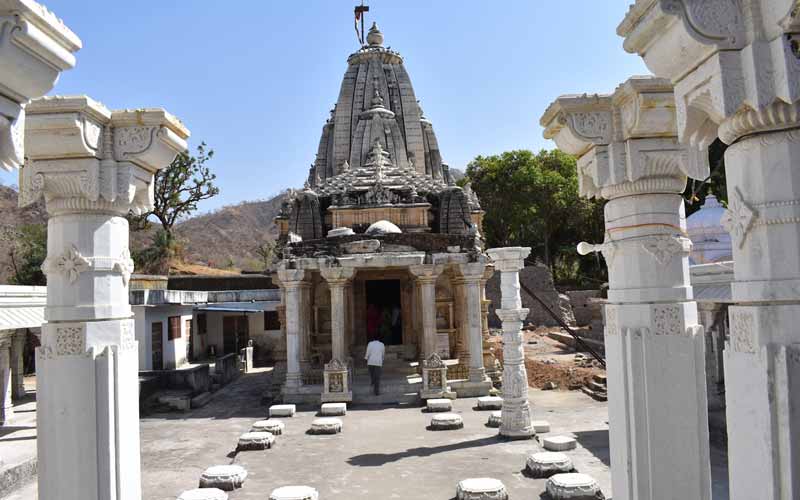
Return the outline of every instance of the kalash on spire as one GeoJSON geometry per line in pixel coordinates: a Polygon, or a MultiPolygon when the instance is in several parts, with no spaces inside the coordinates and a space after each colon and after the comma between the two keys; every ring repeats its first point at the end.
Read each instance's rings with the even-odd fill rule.
{"type": "MultiPolygon", "coordinates": [[[[281,394],[284,403],[369,401],[352,364],[364,368],[364,349],[368,342],[381,336],[400,371],[412,370],[411,360],[434,372],[420,383],[405,375],[386,383],[395,391],[381,396],[383,402],[399,402],[407,394],[418,391],[423,398],[454,396],[450,386],[435,378],[444,365],[440,358],[459,359],[458,363],[468,368],[468,379],[451,381],[461,395],[486,396],[493,385],[484,368],[481,325],[488,321],[481,288],[488,276],[481,232],[483,213],[472,189],[456,186],[447,166],[443,164],[431,123],[422,113],[401,56],[384,45],[384,35],[374,22],[366,37],[356,24],[361,47],[350,56],[336,104],[323,128],[316,160],[311,166],[305,188],[288,194],[275,221],[280,230],[279,253],[275,278],[284,289],[285,339],[276,346],[276,362],[286,360],[285,380],[281,394]],[[310,374],[323,381],[319,396],[313,392],[320,386],[307,384],[310,374]],[[394,318],[382,328],[369,318],[394,318]],[[455,321],[454,310],[463,318],[479,318],[483,321],[455,321]]],[[[488,360],[491,372],[497,376],[496,361],[488,360]]],[[[355,13],[362,22],[366,6],[355,13]]]]}
{"type": "MultiPolygon", "coordinates": [[[[431,121],[424,116],[400,54],[384,46],[384,35],[374,21],[363,45],[347,59],[348,65],[331,116],[324,125],[315,161],[310,168],[305,190],[291,194],[277,220],[283,237],[292,233],[303,240],[324,238],[329,230],[340,227],[362,230],[381,219],[386,219],[405,231],[474,234],[480,230],[482,214],[478,200],[472,191],[456,187],[447,165],[443,163],[431,121]]],[[[363,11],[356,7],[356,22],[363,21],[363,11]]]]}

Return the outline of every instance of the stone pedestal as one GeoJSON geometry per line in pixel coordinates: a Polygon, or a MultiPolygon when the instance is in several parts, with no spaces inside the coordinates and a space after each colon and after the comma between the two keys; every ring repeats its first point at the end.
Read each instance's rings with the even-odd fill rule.
{"type": "Polygon", "coordinates": [[[447,398],[456,396],[451,391],[447,384],[447,366],[439,356],[434,352],[430,357],[423,361],[423,371],[422,375],[423,381],[423,386],[420,392],[420,399],[424,400],[429,399],[447,398]]]}
{"type": "Polygon", "coordinates": [[[583,196],[605,198],[605,241],[600,245],[579,244],[578,253],[601,251],[609,270],[608,304],[605,310],[605,345],[607,354],[612,485],[616,499],[657,500],[664,498],[690,498],[702,500],[710,499],[710,475],[703,328],[698,324],[696,303],[692,299],[688,262],[691,243],[687,236],[682,194],[688,177],[703,179],[708,175],[707,154],[685,148],[676,141],[675,100],[668,80],[650,77],[633,77],[618,87],[613,94],[558,97],[541,118],[546,138],[552,138],[562,150],[576,155],[580,191],[583,196]],[[680,445],[675,442],[675,436],[681,436],[680,445]]]}
{"type": "Polygon", "coordinates": [[[442,266],[432,265],[410,265],[410,272],[416,276],[420,289],[420,303],[422,311],[423,339],[422,337],[422,351],[423,359],[428,359],[432,354],[436,353],[436,297],[435,290],[436,280],[443,270],[442,266]]]}
{"type": "Polygon", "coordinates": [[[500,429],[500,435],[511,439],[527,439],[532,437],[535,433],[531,424],[531,413],[528,400],[528,383],[524,360],[524,352],[521,329],[522,323],[529,313],[528,309],[521,307],[520,287],[518,273],[524,266],[524,259],[530,254],[530,248],[525,247],[491,248],[487,252],[494,263],[496,271],[501,272],[501,307],[495,310],[502,323],[504,346],[504,350],[502,423],[500,429]]]}
{"type": "Polygon", "coordinates": [[[350,402],[353,398],[353,394],[349,384],[349,370],[347,365],[337,359],[333,359],[331,362],[326,364],[324,368],[323,377],[324,386],[321,398],[322,402],[350,402]]]}
{"type": "Polygon", "coordinates": [[[47,276],[47,301],[41,346],[37,351],[38,491],[39,499],[80,500],[92,498],[140,499],[138,372],[138,351],[128,293],[128,281],[134,268],[128,247],[127,212],[143,213],[152,207],[153,174],[170,163],[178,152],[185,150],[188,132],[179,121],[161,109],[111,111],[87,97],[49,97],[33,101],[27,106],[26,149],[28,160],[21,173],[20,205],[25,206],[44,197],[48,214],[48,255],[42,267],[47,276]]]}
{"type": "Polygon", "coordinates": [[[796,326],[800,320],[800,176],[800,50],[800,10],[795,0],[745,0],[738,2],[652,2],[637,0],[618,28],[626,50],[641,55],[652,73],[671,80],[675,87],[678,136],[687,147],[703,149],[716,138],[729,145],[725,153],[728,204],[722,225],[731,233],[734,260],[733,307],[729,307],[730,339],[724,350],[730,486],[730,500],[760,499],[780,500],[800,497],[800,335],[796,326]]]}
{"type": "Polygon", "coordinates": [[[11,360],[12,382],[12,399],[19,399],[25,396],[26,392],[24,384],[24,348],[26,341],[27,333],[27,329],[20,329],[15,332],[11,339],[11,360]]]}

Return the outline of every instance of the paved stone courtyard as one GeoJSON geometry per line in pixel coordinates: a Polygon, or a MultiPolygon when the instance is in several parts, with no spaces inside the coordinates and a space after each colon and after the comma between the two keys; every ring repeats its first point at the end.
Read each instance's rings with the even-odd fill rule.
{"type": "MultiPolygon", "coordinates": [[[[264,499],[272,489],[288,484],[307,484],[318,489],[323,500],[391,498],[450,499],[455,496],[455,486],[460,479],[485,476],[498,478],[504,482],[512,498],[539,498],[546,481],[526,477],[523,473],[527,453],[541,449],[536,441],[500,441],[496,429],[485,427],[489,412],[474,411],[475,399],[459,399],[454,402],[454,412],[461,414],[465,424],[462,430],[433,432],[425,429],[431,416],[417,407],[363,405],[350,408],[344,419],[344,433],[331,436],[314,436],[305,434],[315,416],[315,409],[301,407],[294,418],[285,419],[286,429],[271,450],[234,453],[238,437],[256,420],[266,418],[266,408],[258,404],[271,374],[267,371],[245,375],[220,391],[208,406],[189,412],[148,416],[141,420],[143,470],[142,474],[143,498],[147,500],[173,500],[182,490],[196,487],[200,473],[209,465],[235,463],[247,468],[249,476],[243,488],[231,493],[230,499],[264,499]]],[[[596,477],[607,496],[611,496],[608,462],[607,404],[597,402],[578,392],[542,391],[531,389],[530,396],[535,418],[550,420],[553,434],[575,435],[580,445],[569,453],[577,469],[596,477]]],[[[715,500],[728,499],[724,464],[713,468],[715,479],[715,500]]],[[[34,482],[5,498],[16,500],[34,500],[36,488],[34,482]]],[[[713,460],[725,459],[721,452],[714,451],[713,460]]],[[[0,453],[6,444],[0,438],[0,453]]]]}

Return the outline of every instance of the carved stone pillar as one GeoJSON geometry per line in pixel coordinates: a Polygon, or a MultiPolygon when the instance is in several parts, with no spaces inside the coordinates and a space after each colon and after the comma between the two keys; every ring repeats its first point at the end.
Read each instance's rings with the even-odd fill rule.
{"type": "Polygon", "coordinates": [[[733,301],[740,305],[728,308],[732,335],[724,350],[731,500],[759,499],[780,500],[800,497],[800,333],[796,327],[800,319],[800,154],[800,7],[796,0],[689,1],[654,2],[638,0],[617,29],[627,51],[641,55],[650,70],[674,83],[680,140],[694,148],[704,148],[717,137],[729,146],[725,154],[729,210],[722,222],[732,234],[734,257],[733,301]]]}
{"type": "Polygon", "coordinates": [[[0,3],[0,155],[0,168],[7,170],[20,168],[25,156],[23,134],[25,126],[25,105],[29,100],[43,96],[53,88],[62,71],[73,68],[75,64],[74,53],[81,48],[81,40],[65,26],[62,21],[44,7],[32,1],[10,0],[0,3]]]}
{"type": "Polygon", "coordinates": [[[428,359],[436,350],[436,299],[435,290],[436,280],[443,270],[442,266],[428,264],[411,266],[410,271],[416,278],[420,286],[420,298],[422,313],[423,336],[422,341],[422,355],[424,359],[428,359]]]}
{"type": "Polygon", "coordinates": [[[92,498],[140,499],[139,421],[138,394],[138,351],[128,293],[128,281],[134,269],[128,246],[128,225],[125,215],[130,211],[141,213],[152,208],[153,176],[158,169],[166,167],[178,152],[186,150],[187,129],[175,118],[161,109],[110,111],[97,102],[85,97],[49,97],[33,101],[26,107],[26,164],[21,173],[20,203],[23,207],[44,196],[48,213],[48,256],[41,267],[47,276],[47,303],[40,347],[37,352],[38,455],[39,459],[38,490],[39,499],[82,500],[92,498]]]}
{"type": "Polygon", "coordinates": [[[483,362],[482,350],[481,283],[486,265],[484,262],[457,265],[462,283],[464,302],[464,328],[467,333],[467,344],[469,355],[469,381],[476,383],[486,382],[485,372],[483,362]]]}
{"type": "Polygon", "coordinates": [[[531,422],[531,414],[528,398],[528,384],[521,327],[530,310],[522,307],[518,272],[524,267],[524,259],[530,254],[530,248],[524,247],[490,248],[487,253],[494,263],[495,269],[501,272],[501,308],[497,308],[496,312],[502,323],[504,346],[503,350],[504,362],[502,385],[503,402],[500,435],[512,439],[527,439],[533,437],[535,432],[531,422]]]}
{"type": "Polygon", "coordinates": [[[546,138],[552,138],[561,149],[579,157],[577,164],[580,191],[583,196],[605,198],[605,242],[599,245],[579,244],[580,254],[601,250],[609,268],[609,286],[605,338],[608,367],[611,467],[614,497],[629,500],[659,500],[665,498],[710,499],[710,472],[704,356],[704,338],[690,284],[688,257],[692,242],[688,240],[682,195],[688,176],[702,179],[708,175],[706,156],[677,143],[672,88],[666,80],[650,77],[633,77],[618,87],[613,95],[566,96],[556,99],[541,119],[546,138]],[[677,434],[683,437],[679,448],[670,446],[677,434]]]}
{"type": "Polygon", "coordinates": [[[0,338],[0,426],[7,425],[10,423],[13,415],[12,390],[11,348],[11,335],[6,335],[0,338]]]}
{"type": "Polygon", "coordinates": [[[312,292],[312,283],[308,281],[302,281],[299,286],[299,311],[298,320],[300,365],[301,371],[308,370],[311,363],[312,355],[312,340],[311,335],[314,324],[314,314],[312,292]]]}
{"type": "Polygon", "coordinates": [[[27,333],[27,329],[19,329],[13,335],[11,339],[11,358],[12,380],[12,399],[19,399],[25,396],[26,392],[24,384],[24,348],[26,341],[27,333]]]}
{"type": "Polygon", "coordinates": [[[337,382],[333,385],[325,384],[323,401],[352,401],[352,393],[348,388],[348,358],[346,346],[346,311],[345,290],[349,281],[355,273],[353,268],[331,267],[320,269],[320,273],[329,285],[331,296],[331,314],[332,358],[331,362],[325,365],[326,380],[337,382]]]}
{"type": "Polygon", "coordinates": [[[485,269],[484,274],[481,280],[481,308],[482,330],[482,343],[484,367],[489,376],[494,381],[498,371],[498,363],[492,348],[490,341],[490,332],[488,320],[489,308],[491,301],[486,298],[486,285],[488,281],[494,273],[494,265],[487,265],[485,269]]]}
{"type": "Polygon", "coordinates": [[[290,269],[280,269],[277,273],[285,291],[286,342],[287,362],[287,369],[285,385],[285,392],[295,392],[302,384],[302,380],[300,360],[300,342],[302,322],[300,317],[301,313],[302,290],[306,272],[302,270],[290,269]]]}

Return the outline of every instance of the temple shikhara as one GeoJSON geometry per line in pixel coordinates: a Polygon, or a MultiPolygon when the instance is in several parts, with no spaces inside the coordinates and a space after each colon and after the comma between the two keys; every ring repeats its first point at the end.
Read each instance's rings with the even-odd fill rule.
{"type": "Polygon", "coordinates": [[[459,394],[486,395],[491,387],[484,365],[483,336],[488,334],[484,285],[491,275],[481,237],[482,212],[478,198],[468,185],[459,188],[442,158],[431,121],[424,116],[400,54],[384,46],[384,36],[374,23],[363,46],[350,56],[337,102],[323,128],[319,146],[304,189],[290,193],[277,220],[283,252],[276,276],[283,292],[281,312],[285,334],[286,377],[282,396],[288,401],[329,400],[352,401],[354,388],[365,382],[363,352],[371,337],[379,337],[387,346],[388,401],[424,391],[419,363],[458,365],[449,372],[463,377],[438,388],[439,394],[457,389],[459,394]]]}

